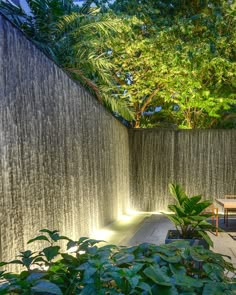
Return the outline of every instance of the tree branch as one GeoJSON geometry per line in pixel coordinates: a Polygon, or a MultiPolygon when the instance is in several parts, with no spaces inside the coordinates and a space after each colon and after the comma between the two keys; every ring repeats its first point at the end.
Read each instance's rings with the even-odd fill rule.
{"type": "Polygon", "coordinates": [[[146,108],[152,100],[153,98],[157,93],[160,89],[160,87],[157,87],[146,100],[140,110],[141,114],[142,113],[144,112],[146,108]]]}
{"type": "Polygon", "coordinates": [[[89,79],[84,76],[81,70],[74,68],[66,68],[66,70],[72,73],[74,73],[80,76],[83,81],[93,90],[98,100],[102,105],[103,103],[103,101],[98,86],[89,79]]]}

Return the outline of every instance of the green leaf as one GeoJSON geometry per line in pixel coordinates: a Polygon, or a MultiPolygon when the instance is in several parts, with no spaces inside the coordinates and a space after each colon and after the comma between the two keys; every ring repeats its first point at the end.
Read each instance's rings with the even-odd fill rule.
{"type": "Polygon", "coordinates": [[[133,256],[135,255],[129,254],[125,254],[123,255],[117,259],[115,261],[117,265],[120,265],[129,263],[133,262],[135,257],[133,256]]]}
{"type": "Polygon", "coordinates": [[[176,275],[183,276],[186,274],[186,269],[183,265],[175,264],[170,264],[169,266],[172,273],[176,275]]]}
{"type": "Polygon", "coordinates": [[[7,263],[5,264],[19,264],[23,265],[23,262],[20,260],[13,260],[7,263]]]}
{"type": "Polygon", "coordinates": [[[201,213],[205,210],[211,205],[212,205],[212,202],[210,200],[207,200],[203,201],[197,204],[195,208],[195,211],[196,215],[201,213]]]}
{"type": "Polygon", "coordinates": [[[169,188],[170,192],[172,195],[177,200],[180,205],[185,201],[187,197],[185,193],[182,188],[181,188],[179,184],[169,184],[169,188]]]}
{"type": "MultiPolygon", "coordinates": [[[[71,249],[72,248],[77,246],[78,248],[78,242],[70,240],[69,241],[67,244],[67,250],[71,249]]],[[[76,249],[74,252],[75,252],[78,250],[76,249]]]]}
{"type": "Polygon", "coordinates": [[[144,282],[140,282],[137,287],[138,288],[146,292],[151,295],[152,295],[152,291],[150,285],[144,282]]]}
{"type": "MultiPolygon", "coordinates": [[[[154,295],[158,294],[163,295],[177,295],[181,294],[182,295],[182,294],[178,292],[177,288],[174,286],[169,287],[158,285],[154,285],[156,286],[153,286],[152,290],[152,294],[154,295]]],[[[192,292],[191,295],[194,295],[192,292]]]]}
{"type": "Polygon", "coordinates": [[[201,262],[207,259],[208,257],[208,255],[206,254],[198,253],[200,252],[196,250],[198,249],[194,247],[190,247],[190,254],[193,260],[199,262],[201,262]]]}
{"type": "Polygon", "coordinates": [[[159,254],[159,255],[161,258],[162,259],[167,262],[172,263],[179,263],[181,259],[181,256],[176,254],[176,255],[167,256],[162,254],[159,254]]]}
{"type": "Polygon", "coordinates": [[[198,230],[198,232],[202,237],[209,245],[211,247],[213,247],[213,245],[214,247],[213,242],[207,233],[201,230],[198,230]]]}
{"type": "MultiPolygon", "coordinates": [[[[198,203],[201,199],[201,196],[196,196],[189,198],[185,199],[185,200],[182,205],[183,205],[184,211],[187,214],[192,214],[193,216],[193,212],[194,210],[196,215],[197,214],[199,213],[196,213],[196,207],[200,206],[199,205],[198,203]]],[[[198,212],[200,213],[202,211],[198,212]]]]}
{"type": "Polygon", "coordinates": [[[232,290],[230,290],[230,284],[215,282],[210,282],[205,285],[203,290],[202,295],[217,295],[228,294],[232,295],[236,294],[236,292],[232,290]],[[228,289],[229,293],[227,291],[228,289]]]}
{"type": "Polygon", "coordinates": [[[87,285],[83,288],[79,294],[84,295],[95,295],[97,294],[97,290],[95,286],[93,285],[89,285],[91,284],[87,285]]]}
{"type": "Polygon", "coordinates": [[[35,241],[44,241],[42,240],[49,242],[51,241],[46,237],[47,236],[41,235],[39,236],[38,236],[28,241],[27,244],[29,244],[35,241]]]}
{"type": "Polygon", "coordinates": [[[58,246],[50,246],[48,247],[43,249],[42,252],[45,256],[47,260],[47,261],[51,261],[54,258],[59,254],[60,247],[58,246]]]}
{"type": "Polygon", "coordinates": [[[215,281],[219,281],[223,280],[224,276],[224,267],[221,266],[213,263],[204,263],[203,266],[203,270],[207,273],[208,277],[215,281]]]}
{"type": "Polygon", "coordinates": [[[38,231],[40,232],[44,232],[49,234],[50,236],[54,234],[59,232],[60,231],[56,230],[51,231],[47,229],[42,229],[38,231]]]}
{"type": "Polygon", "coordinates": [[[63,259],[62,262],[71,266],[78,266],[79,262],[78,259],[73,256],[66,253],[62,253],[61,255],[63,259]]]}
{"type": "Polygon", "coordinates": [[[186,275],[174,275],[175,280],[175,284],[182,287],[193,288],[191,287],[198,288],[199,288],[203,286],[203,282],[198,279],[196,279],[186,275]]]}
{"type": "Polygon", "coordinates": [[[42,272],[34,272],[30,274],[26,279],[26,281],[30,282],[31,283],[35,282],[35,281],[39,280],[47,275],[46,273],[42,272]]]}
{"type": "Polygon", "coordinates": [[[33,251],[27,250],[19,253],[21,253],[22,254],[18,256],[28,258],[30,257],[35,253],[31,252],[33,251]]]}
{"type": "Polygon", "coordinates": [[[87,264],[87,267],[84,272],[83,277],[83,282],[85,283],[89,283],[92,277],[98,270],[96,267],[92,266],[89,264],[87,264]]]}
{"type": "Polygon", "coordinates": [[[150,266],[143,271],[145,275],[149,278],[154,282],[159,285],[167,286],[171,286],[172,284],[169,277],[163,273],[159,267],[156,267],[150,266]]]}
{"type": "Polygon", "coordinates": [[[48,293],[58,295],[63,295],[63,294],[60,288],[55,284],[48,281],[47,281],[41,280],[43,281],[38,281],[35,286],[31,288],[32,293],[33,292],[40,293],[44,293],[44,292],[48,294],[48,293]]]}

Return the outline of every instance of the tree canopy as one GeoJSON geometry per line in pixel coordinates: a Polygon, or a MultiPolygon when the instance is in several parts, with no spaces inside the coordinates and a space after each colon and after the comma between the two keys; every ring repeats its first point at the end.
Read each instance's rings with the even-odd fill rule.
{"type": "Polygon", "coordinates": [[[135,114],[134,127],[148,127],[165,125],[169,126],[176,125],[181,128],[209,128],[219,126],[227,113],[231,113],[231,118],[233,117],[236,93],[236,60],[235,43],[236,39],[235,20],[235,12],[233,3],[222,1],[194,1],[189,5],[184,1],[140,1],[135,5],[134,1],[121,1],[116,1],[111,7],[121,14],[129,24],[132,33],[126,33],[113,46],[114,56],[112,62],[116,69],[116,73],[119,77],[118,87],[122,90],[119,95],[120,99],[129,100],[130,106],[135,114]]]}
{"type": "Polygon", "coordinates": [[[33,14],[27,16],[21,8],[17,10],[10,5],[3,5],[3,11],[8,12],[16,23],[32,38],[37,42],[76,79],[78,79],[92,91],[100,101],[118,117],[123,117],[134,128],[150,127],[191,128],[236,128],[236,6],[235,1],[215,0],[196,0],[192,1],[178,0],[164,0],[160,1],[150,0],[118,0],[114,1],[100,0],[93,1],[87,0],[79,7],[73,4],[73,1],[50,0],[27,0],[33,14]]]}

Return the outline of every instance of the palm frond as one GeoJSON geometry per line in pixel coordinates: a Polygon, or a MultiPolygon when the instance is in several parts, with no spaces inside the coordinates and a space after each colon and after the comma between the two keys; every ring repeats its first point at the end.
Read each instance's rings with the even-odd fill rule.
{"type": "Polygon", "coordinates": [[[112,17],[114,18],[103,19],[102,15],[98,16],[93,11],[88,14],[83,14],[76,12],[70,13],[72,14],[62,16],[57,24],[58,33],[61,34],[67,32],[73,32],[74,36],[78,36],[82,33],[94,33],[92,34],[99,32],[103,34],[105,36],[111,36],[112,31],[113,32],[118,32],[121,22],[118,18],[112,17]]]}
{"type": "Polygon", "coordinates": [[[81,19],[85,16],[81,14],[76,12],[74,12],[68,15],[63,16],[57,24],[58,31],[61,33],[63,33],[71,30],[75,28],[79,27],[81,20],[81,19]]]}
{"type": "Polygon", "coordinates": [[[6,2],[0,1],[0,11],[17,26],[21,28],[22,24],[24,23],[27,18],[27,16],[21,6],[18,6],[13,4],[9,2],[6,2]]]}
{"type": "Polygon", "coordinates": [[[103,97],[104,104],[106,107],[106,108],[110,110],[114,113],[119,115],[125,119],[125,120],[130,121],[134,120],[134,114],[129,107],[128,102],[124,100],[118,100],[114,97],[107,95],[103,93],[102,97],[103,97]]]}
{"type": "Polygon", "coordinates": [[[112,32],[119,32],[119,27],[121,23],[122,22],[118,19],[109,19],[107,20],[101,20],[93,22],[87,23],[80,27],[80,30],[85,32],[90,31],[101,32],[106,36],[110,36],[112,32]]]}
{"type": "Polygon", "coordinates": [[[96,96],[99,102],[103,104],[102,96],[101,95],[100,91],[98,87],[92,80],[88,79],[80,69],[76,68],[66,68],[66,70],[70,73],[75,74],[77,76],[77,80],[78,80],[84,85],[88,87],[96,96]]]}

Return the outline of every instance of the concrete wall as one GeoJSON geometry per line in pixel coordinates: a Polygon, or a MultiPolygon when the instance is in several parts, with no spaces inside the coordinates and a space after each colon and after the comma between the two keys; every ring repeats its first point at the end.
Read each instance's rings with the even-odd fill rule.
{"type": "Polygon", "coordinates": [[[94,230],[118,218],[125,210],[129,197],[129,150],[127,129],[109,113],[87,92],[72,80],[59,68],[51,61],[22,34],[0,15],[0,152],[1,156],[0,165],[0,261],[14,258],[17,251],[27,247],[26,242],[36,234],[40,228],[59,229],[63,234],[75,239],[83,235],[88,235],[94,230]]]}
{"type": "Polygon", "coordinates": [[[189,195],[202,194],[204,198],[215,200],[216,199],[224,196],[224,194],[236,194],[236,130],[163,130],[153,129],[151,130],[130,130],[130,186],[131,190],[130,195],[131,208],[143,211],[155,211],[166,210],[169,203],[173,201],[168,190],[168,184],[172,182],[181,184],[189,195]]]}

